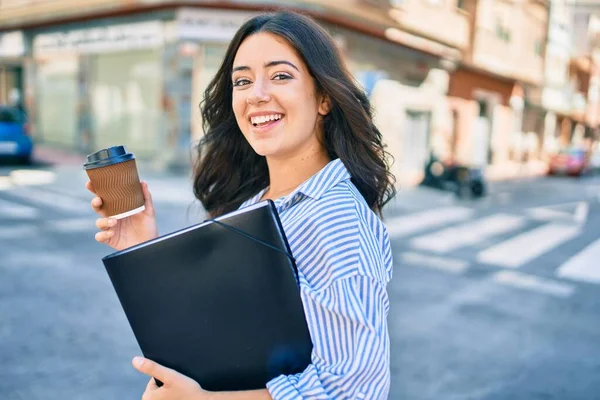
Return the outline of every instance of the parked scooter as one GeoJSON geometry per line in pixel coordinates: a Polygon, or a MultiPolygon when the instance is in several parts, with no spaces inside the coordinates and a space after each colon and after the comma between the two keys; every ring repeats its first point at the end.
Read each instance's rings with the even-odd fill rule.
{"type": "Polygon", "coordinates": [[[485,196],[487,192],[487,187],[482,168],[477,168],[469,167],[455,163],[444,163],[438,159],[435,155],[431,154],[428,162],[425,167],[425,175],[421,185],[455,193],[460,198],[468,197],[475,198],[479,198],[485,196]]]}

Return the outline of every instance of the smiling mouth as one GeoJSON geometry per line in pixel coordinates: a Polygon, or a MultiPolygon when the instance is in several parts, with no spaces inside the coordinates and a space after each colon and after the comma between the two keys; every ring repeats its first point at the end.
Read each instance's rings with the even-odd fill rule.
{"type": "Polygon", "coordinates": [[[275,123],[279,121],[283,118],[283,114],[274,114],[272,115],[261,116],[255,117],[251,117],[250,120],[251,124],[255,127],[259,128],[266,127],[275,123]]]}

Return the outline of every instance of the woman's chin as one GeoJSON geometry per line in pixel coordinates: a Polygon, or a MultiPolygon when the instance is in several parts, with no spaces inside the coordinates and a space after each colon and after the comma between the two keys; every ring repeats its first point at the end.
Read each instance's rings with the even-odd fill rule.
{"type": "Polygon", "coordinates": [[[253,142],[252,147],[257,154],[264,157],[269,157],[276,156],[280,151],[279,146],[276,146],[272,144],[266,143],[264,141],[260,141],[263,143],[254,143],[253,142]]]}

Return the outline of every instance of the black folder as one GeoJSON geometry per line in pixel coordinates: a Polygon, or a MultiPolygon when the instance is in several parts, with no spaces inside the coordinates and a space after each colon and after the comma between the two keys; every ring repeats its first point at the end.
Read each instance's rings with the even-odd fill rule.
{"type": "Polygon", "coordinates": [[[245,390],[265,388],[268,381],[282,374],[301,373],[310,362],[312,345],[300,296],[296,267],[273,202],[268,200],[109,255],[102,260],[135,336],[144,356],[194,379],[206,390],[215,391],[245,390]]]}

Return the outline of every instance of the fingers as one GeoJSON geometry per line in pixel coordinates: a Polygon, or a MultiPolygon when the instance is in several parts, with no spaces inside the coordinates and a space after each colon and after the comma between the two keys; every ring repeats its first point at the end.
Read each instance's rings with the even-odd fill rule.
{"type": "Polygon", "coordinates": [[[146,210],[152,212],[150,213],[154,213],[152,196],[148,188],[147,182],[143,181],[140,181],[144,198],[144,203],[146,210]]]}
{"type": "Polygon", "coordinates": [[[85,186],[87,190],[94,194],[96,194],[95,190],[91,182],[92,181],[87,181],[89,182],[86,182],[85,186]]]}
{"type": "Polygon", "coordinates": [[[105,243],[109,241],[114,235],[114,231],[108,230],[100,232],[99,232],[95,234],[95,240],[99,242],[100,243],[105,243]]]}
{"type": "Polygon", "coordinates": [[[139,371],[145,374],[155,378],[166,384],[175,380],[182,375],[173,370],[166,367],[162,366],[157,363],[145,358],[141,357],[135,357],[132,361],[133,366],[139,371]]]}
{"type": "Polygon", "coordinates": [[[150,378],[150,379],[146,387],[146,391],[153,391],[157,389],[158,389],[158,387],[154,378],[150,378]]]}
{"type": "Polygon", "coordinates": [[[96,220],[96,227],[101,230],[107,230],[117,225],[117,220],[113,218],[100,218],[96,220]]]}
{"type": "Polygon", "coordinates": [[[96,212],[100,212],[103,204],[102,199],[99,197],[94,197],[91,202],[91,206],[95,213],[96,212]]]}

